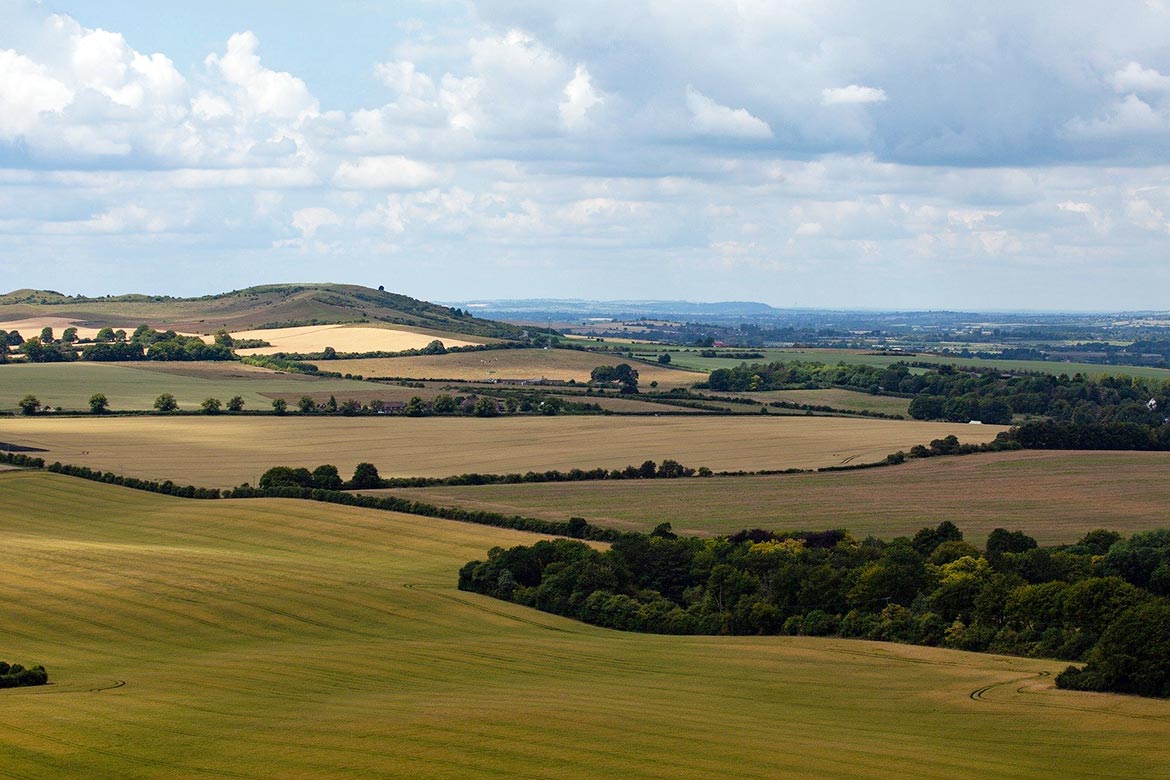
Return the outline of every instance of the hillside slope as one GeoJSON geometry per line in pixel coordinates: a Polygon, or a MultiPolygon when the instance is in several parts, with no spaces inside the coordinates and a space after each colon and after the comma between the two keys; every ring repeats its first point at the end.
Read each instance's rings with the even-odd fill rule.
{"type": "Polygon", "coordinates": [[[464,334],[500,338],[518,338],[522,330],[509,324],[476,318],[459,310],[385,291],[355,285],[306,283],[266,285],[196,298],[175,298],[167,296],[127,295],[92,298],[66,296],[53,291],[21,289],[0,296],[0,323],[38,317],[65,317],[93,327],[133,328],[145,321],[156,328],[205,333],[221,328],[232,331],[279,325],[335,323],[380,322],[464,334]]]}

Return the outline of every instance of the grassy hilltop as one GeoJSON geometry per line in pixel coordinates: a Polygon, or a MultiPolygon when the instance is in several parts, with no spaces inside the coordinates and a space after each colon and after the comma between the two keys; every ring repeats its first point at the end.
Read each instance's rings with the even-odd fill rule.
{"type": "Polygon", "coordinates": [[[159,329],[171,328],[178,331],[211,332],[220,328],[235,331],[275,325],[333,323],[380,322],[471,335],[504,338],[518,338],[522,330],[512,325],[475,318],[461,311],[394,293],[353,285],[321,283],[263,285],[209,296],[185,298],[133,294],[92,298],[66,296],[53,291],[21,289],[0,296],[0,322],[41,317],[66,317],[94,327],[132,328],[145,322],[159,329]]]}

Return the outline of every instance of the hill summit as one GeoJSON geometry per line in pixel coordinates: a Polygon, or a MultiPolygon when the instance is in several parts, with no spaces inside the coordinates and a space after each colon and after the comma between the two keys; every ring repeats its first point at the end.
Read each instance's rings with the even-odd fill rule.
{"type": "Polygon", "coordinates": [[[188,298],[134,294],[96,297],[67,296],[55,291],[22,289],[0,296],[0,322],[42,316],[66,317],[93,327],[134,327],[146,321],[153,326],[193,332],[210,332],[220,328],[234,331],[266,327],[371,322],[381,322],[472,335],[500,338],[520,338],[522,329],[509,324],[478,318],[461,309],[439,305],[391,292],[354,285],[324,283],[266,284],[208,296],[188,298]]]}

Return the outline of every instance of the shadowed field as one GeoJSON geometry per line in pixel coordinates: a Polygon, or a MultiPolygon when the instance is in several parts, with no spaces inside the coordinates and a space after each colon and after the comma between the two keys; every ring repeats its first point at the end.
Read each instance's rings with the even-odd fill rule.
{"type": "Polygon", "coordinates": [[[0,775],[17,778],[639,778],[1163,778],[1169,757],[1170,702],[1054,691],[1049,678],[1062,664],[885,644],[804,638],[662,637],[605,631],[453,589],[457,568],[492,547],[535,540],[519,533],[406,516],[292,501],[190,502],[40,473],[0,473],[0,531],[8,541],[0,581],[5,607],[0,633],[5,658],[46,664],[51,686],[0,691],[0,775]]]}
{"type": "Polygon", "coordinates": [[[611,469],[672,458],[689,467],[706,466],[716,471],[808,468],[879,460],[890,453],[951,434],[972,442],[990,441],[1002,429],[996,426],[797,416],[718,417],[688,415],[668,417],[502,417],[498,418],[312,417],[132,417],[18,418],[0,419],[0,441],[43,449],[47,459],[142,477],[210,487],[255,483],[262,472],[275,465],[310,467],[331,462],[348,476],[359,462],[372,462],[383,475],[444,476],[469,472],[500,473],[605,467],[611,469]]]}
{"type": "Polygon", "coordinates": [[[912,461],[900,466],[861,471],[734,478],[450,487],[387,491],[395,495],[439,503],[563,520],[576,514],[598,524],[646,531],[667,520],[677,532],[702,535],[723,534],[754,526],[778,530],[847,528],[858,538],[873,535],[889,539],[947,519],[957,524],[975,544],[981,544],[989,531],[997,527],[1023,530],[1043,544],[1071,543],[1097,527],[1128,533],[1170,526],[1170,453],[1106,452],[1016,452],[912,461]]]}

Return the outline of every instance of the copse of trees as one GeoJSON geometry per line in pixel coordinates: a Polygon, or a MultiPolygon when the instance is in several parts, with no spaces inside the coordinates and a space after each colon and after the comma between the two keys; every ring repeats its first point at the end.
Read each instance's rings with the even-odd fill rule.
{"type": "Polygon", "coordinates": [[[45,685],[48,681],[48,676],[44,666],[36,665],[26,668],[20,664],[10,664],[4,661],[0,661],[0,689],[29,686],[45,685]]]}
{"type": "Polygon", "coordinates": [[[996,529],[983,552],[963,540],[958,528],[947,522],[904,539],[857,541],[844,532],[782,533],[754,530],[716,539],[676,538],[666,523],[649,535],[624,533],[604,552],[567,539],[490,551],[486,560],[469,562],[460,572],[459,587],[615,629],[684,634],[793,634],[863,638],[1087,662],[1060,675],[1060,686],[1170,696],[1170,531],[1138,534],[1126,541],[1107,531],[1092,532],[1075,545],[1043,548],[1021,532],[996,529]]]}
{"type": "Polygon", "coordinates": [[[620,384],[620,392],[626,394],[638,393],[638,372],[626,363],[621,363],[615,366],[597,366],[591,372],[591,382],[598,384],[620,384]]]}

